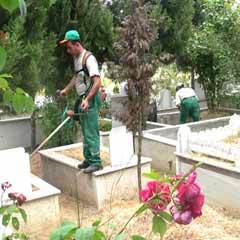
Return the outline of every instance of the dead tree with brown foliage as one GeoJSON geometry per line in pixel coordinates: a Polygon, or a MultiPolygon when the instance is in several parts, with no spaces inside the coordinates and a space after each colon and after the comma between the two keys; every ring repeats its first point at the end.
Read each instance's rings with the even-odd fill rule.
{"type": "Polygon", "coordinates": [[[137,148],[136,150],[138,158],[138,187],[140,191],[142,189],[141,176],[141,166],[142,144],[142,133],[147,120],[147,109],[150,102],[151,82],[151,78],[155,71],[155,66],[153,57],[150,52],[150,44],[155,38],[156,33],[155,29],[154,22],[149,19],[145,11],[143,1],[132,0],[131,15],[127,16],[123,22],[121,32],[122,37],[120,43],[122,56],[121,61],[123,63],[123,67],[127,68],[128,92],[128,111],[117,117],[126,124],[127,128],[133,132],[134,139],[137,139],[137,148]]]}

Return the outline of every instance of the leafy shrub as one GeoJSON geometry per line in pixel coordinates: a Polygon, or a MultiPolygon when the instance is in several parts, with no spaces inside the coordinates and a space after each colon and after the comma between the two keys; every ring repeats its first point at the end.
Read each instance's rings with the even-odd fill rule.
{"type": "MultiPolygon", "coordinates": [[[[51,132],[55,130],[58,125],[64,120],[66,116],[62,115],[65,109],[64,103],[60,101],[53,101],[55,102],[50,102],[44,105],[40,112],[42,118],[39,120],[44,134],[46,138],[51,132]]],[[[71,120],[69,120],[51,139],[47,144],[48,147],[52,147],[70,144],[74,143],[76,141],[79,131],[79,127],[77,123],[71,120]]]]}
{"type": "Polygon", "coordinates": [[[111,130],[112,128],[112,122],[109,120],[100,119],[99,123],[99,127],[100,131],[106,132],[111,130]]]}
{"type": "Polygon", "coordinates": [[[111,116],[110,108],[110,104],[106,101],[103,101],[101,106],[99,114],[101,118],[110,118],[111,116]]]}

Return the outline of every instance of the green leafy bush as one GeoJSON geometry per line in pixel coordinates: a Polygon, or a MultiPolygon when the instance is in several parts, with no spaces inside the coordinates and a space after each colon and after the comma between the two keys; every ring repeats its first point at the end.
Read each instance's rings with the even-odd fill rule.
{"type": "MultiPolygon", "coordinates": [[[[47,102],[41,110],[39,114],[43,117],[39,120],[45,136],[46,137],[64,120],[66,116],[62,115],[66,107],[64,103],[60,101],[55,101],[48,103],[47,102]]],[[[74,143],[76,141],[79,131],[79,125],[75,122],[74,122],[70,120],[59,130],[59,132],[55,134],[47,144],[48,147],[52,147],[70,144],[74,143]]]]}
{"type": "Polygon", "coordinates": [[[27,94],[24,90],[20,88],[15,88],[17,89],[13,90],[9,87],[8,79],[10,79],[13,77],[9,74],[0,74],[0,95],[2,95],[2,99],[3,101],[2,103],[3,107],[8,107],[11,113],[15,113],[19,114],[24,113],[31,113],[34,109],[35,106],[32,97],[27,94]]]}
{"type": "Polygon", "coordinates": [[[111,116],[110,109],[110,105],[107,101],[103,101],[101,106],[99,114],[101,118],[110,118],[111,116]]]}
{"type": "Polygon", "coordinates": [[[99,122],[99,127],[100,131],[106,132],[111,130],[112,128],[112,122],[109,120],[100,119],[99,122]]]}

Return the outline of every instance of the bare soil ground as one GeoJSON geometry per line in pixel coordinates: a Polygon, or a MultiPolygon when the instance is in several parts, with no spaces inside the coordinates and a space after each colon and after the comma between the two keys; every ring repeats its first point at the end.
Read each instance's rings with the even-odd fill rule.
{"type": "MultiPolygon", "coordinates": [[[[73,148],[68,150],[60,151],[60,153],[66,156],[82,161],[84,160],[83,151],[82,147],[76,147],[78,148],[73,148]]],[[[107,166],[110,165],[110,161],[109,154],[106,152],[100,151],[100,156],[103,163],[103,166],[107,166]]]]}
{"type": "MultiPolygon", "coordinates": [[[[224,208],[215,204],[204,204],[203,213],[202,217],[195,219],[189,226],[182,226],[174,224],[170,225],[164,240],[240,240],[240,212],[224,208]]],[[[79,203],[81,224],[84,226],[88,226],[98,219],[100,219],[106,223],[103,228],[107,233],[109,237],[113,233],[119,231],[121,227],[125,224],[130,217],[139,206],[138,201],[134,200],[130,202],[120,202],[99,211],[96,208],[79,203]]],[[[146,212],[146,213],[132,221],[127,228],[127,232],[129,235],[134,234],[139,234],[143,236],[147,236],[149,240],[160,240],[159,236],[151,235],[151,212],[146,212]]],[[[68,195],[64,194],[61,194],[60,199],[61,222],[66,221],[73,221],[77,222],[77,207],[76,200],[68,195]]],[[[39,155],[32,160],[32,172],[40,176],[41,176],[39,155]]],[[[41,232],[37,240],[46,240],[50,238],[41,232]]],[[[50,225],[47,228],[53,230],[50,225]]],[[[130,240],[130,237],[125,238],[130,240]]]]}
{"type": "Polygon", "coordinates": [[[214,112],[212,111],[204,111],[200,113],[200,119],[203,120],[207,120],[217,118],[228,116],[229,116],[233,115],[227,112],[215,111],[214,112]]]}

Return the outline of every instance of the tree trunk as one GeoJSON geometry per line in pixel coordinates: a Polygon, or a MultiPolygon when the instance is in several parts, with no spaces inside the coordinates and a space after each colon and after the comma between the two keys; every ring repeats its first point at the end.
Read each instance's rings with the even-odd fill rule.
{"type": "Polygon", "coordinates": [[[36,121],[37,117],[38,109],[35,109],[31,115],[31,150],[33,151],[35,149],[36,145],[36,121]]]}
{"type": "MultiPolygon", "coordinates": [[[[140,109],[138,116],[138,121],[139,119],[138,126],[138,147],[137,158],[138,156],[137,167],[138,183],[138,189],[139,193],[142,189],[142,183],[141,174],[142,176],[141,168],[141,164],[142,148],[142,141],[143,121],[142,123],[143,117],[144,112],[143,109],[145,107],[141,106],[140,109]]],[[[140,193],[139,196],[139,200],[141,203],[141,200],[140,193]]]]}
{"type": "Polygon", "coordinates": [[[195,70],[193,66],[191,68],[191,86],[194,90],[195,88],[195,70]]]}

